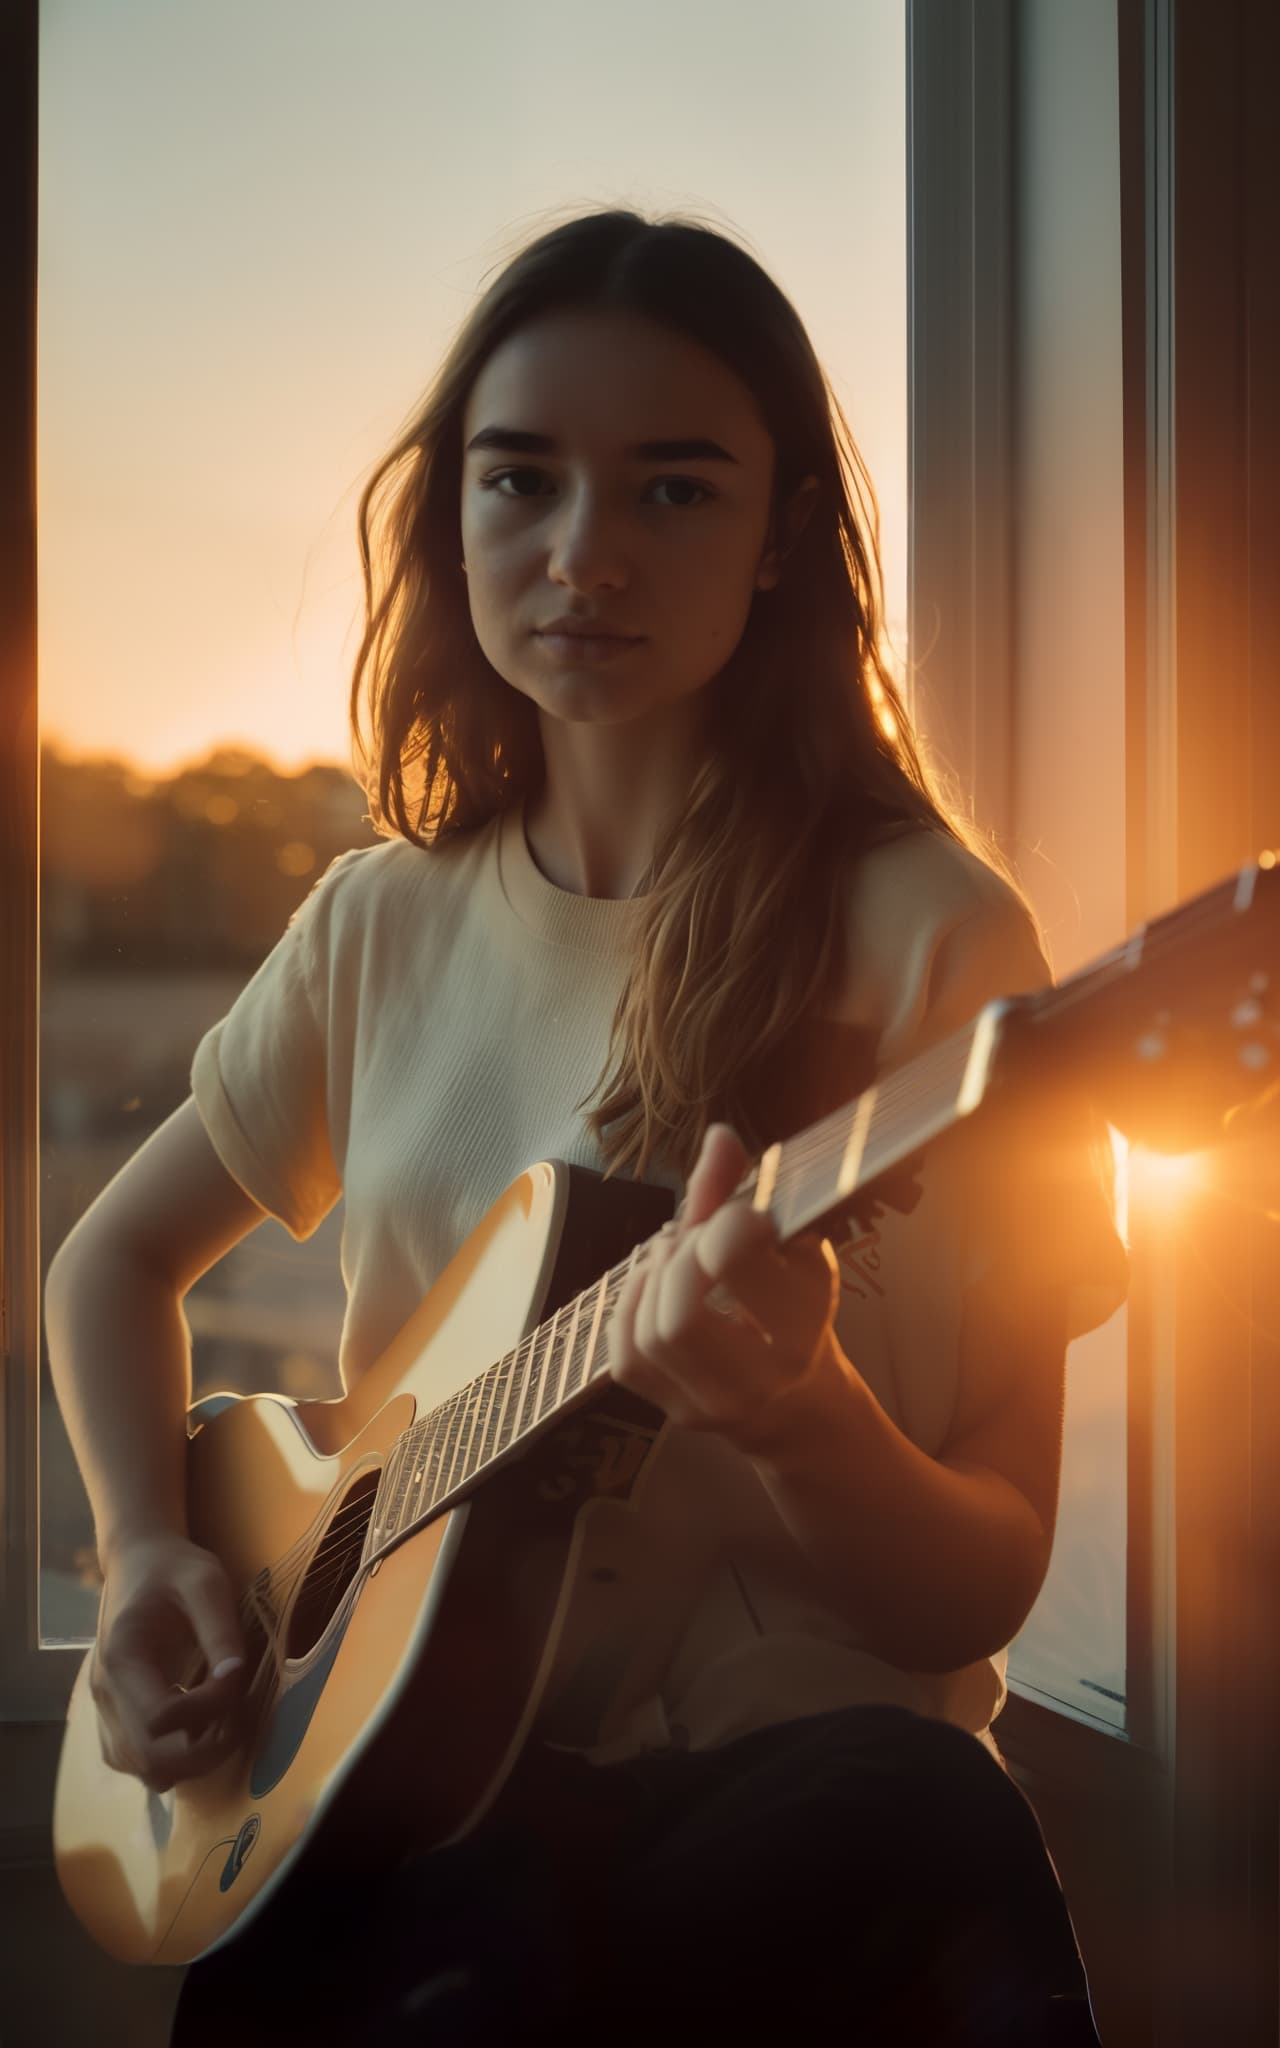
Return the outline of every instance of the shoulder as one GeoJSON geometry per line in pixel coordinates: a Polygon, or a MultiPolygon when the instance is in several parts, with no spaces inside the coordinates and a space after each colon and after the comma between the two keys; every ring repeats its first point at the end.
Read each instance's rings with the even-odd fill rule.
{"type": "Polygon", "coordinates": [[[396,926],[406,914],[429,915],[472,881],[477,861],[483,859],[492,828],[457,836],[442,847],[425,848],[397,834],[370,845],[347,849],[333,858],[291,915],[287,925],[306,940],[334,939],[354,930],[366,934],[374,924],[389,921],[396,926]]]}
{"type": "Polygon", "coordinates": [[[954,1030],[991,999],[1044,987],[1053,977],[1032,916],[1004,876],[967,847],[938,830],[919,827],[877,844],[860,857],[851,875],[846,910],[846,974],[842,1010],[845,1019],[871,1025],[879,1037],[878,1065],[889,1065],[954,1030]]]}

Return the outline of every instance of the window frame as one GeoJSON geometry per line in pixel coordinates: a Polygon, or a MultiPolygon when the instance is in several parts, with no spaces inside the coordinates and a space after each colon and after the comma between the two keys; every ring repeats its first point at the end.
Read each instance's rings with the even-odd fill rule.
{"type": "Polygon", "coordinates": [[[0,1350],[4,1427],[4,1555],[0,1565],[0,1720],[41,1722],[62,1711],[83,1652],[78,1648],[37,1649],[38,1377],[40,1346],[38,1122],[39,942],[39,753],[36,624],[36,318],[38,123],[38,0],[18,0],[0,15],[0,200],[8,252],[0,301],[0,352],[7,372],[0,387],[0,497],[3,501],[5,544],[0,553],[0,724],[6,740],[0,763],[0,1146],[4,1177],[0,1213],[0,1350]]]}
{"type": "MultiPolygon", "coordinates": [[[[1280,1463],[1280,1361],[1259,1335],[1223,1344],[1221,1293],[1249,1302],[1269,1329],[1280,1327],[1275,1253],[1247,1202],[1264,1184],[1260,1144],[1238,1148],[1234,1183],[1248,1221],[1203,1204],[1197,1222],[1220,1286],[1214,1291],[1162,1232],[1132,1242],[1128,1384],[1127,1731],[1122,1733],[1013,1681],[996,1733],[1012,1773],[1033,1801],[1060,1872],[1105,2023],[1133,2040],[1272,2039],[1277,2031],[1278,1815],[1280,1658],[1261,1637],[1280,1590],[1280,1541],[1266,1519],[1280,1463]],[[1252,1629],[1223,1588],[1256,1597],[1252,1629]]],[[[1125,588],[1126,898],[1130,930],[1221,878],[1280,837],[1266,797],[1280,778],[1280,712],[1263,687],[1280,654],[1261,569],[1277,554],[1280,433],[1264,367],[1280,350],[1276,282],[1264,255],[1279,233],[1280,152],[1261,81],[1278,75],[1280,31],[1261,0],[1236,0],[1209,12],[1186,0],[1115,0],[1119,80],[1125,588]],[[1213,659],[1225,611],[1232,660],[1213,659]]],[[[948,756],[982,823],[1007,845],[1018,701],[1009,603],[1018,509],[1008,493],[1011,390],[1020,370],[1012,321],[1017,98],[1016,38],[1031,0],[908,0],[909,190],[909,648],[927,656],[948,756]]]]}

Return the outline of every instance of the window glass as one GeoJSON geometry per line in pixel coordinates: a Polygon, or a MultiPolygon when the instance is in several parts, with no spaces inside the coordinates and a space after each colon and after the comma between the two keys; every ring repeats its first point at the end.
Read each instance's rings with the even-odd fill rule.
{"type": "MultiPolygon", "coordinates": [[[[335,852],[372,840],[349,764],[346,704],[362,608],[354,513],[362,480],[391,441],[491,269],[553,209],[624,203],[647,213],[693,211],[745,240],[800,309],[866,460],[879,498],[889,631],[903,648],[906,604],[905,20],[900,0],[796,0],[781,44],[772,15],[657,0],[630,38],[590,0],[448,12],[376,0],[360,10],[308,0],[222,0],[216,9],[173,8],[169,0],[63,0],[41,11],[38,506],[41,739],[41,1226],[45,1264],[107,1181],[185,1096],[195,1042],[227,1008],[335,852]]],[[[340,1205],[305,1246],[268,1220],[187,1295],[195,1388],[333,1393],[342,1308],[340,1205]]],[[[90,1520],[44,1369],[41,1406],[42,1632],[48,1642],[91,1634],[98,1595],[90,1520]]]]}
{"type": "MultiPolygon", "coordinates": [[[[1127,936],[1127,869],[1122,368],[1117,40],[1114,6],[1028,9],[1019,27],[1016,294],[1018,389],[1015,431],[1018,520],[1013,572],[1016,629],[1015,858],[1045,928],[1056,978],[1063,982],[1127,936]]],[[[1099,1329],[1076,1341],[1068,1351],[1063,1471],[1055,1545],[1046,1587],[1009,1657],[1010,1682],[1120,1730],[1126,1725],[1126,1605],[1128,1304],[1099,1329]]],[[[1124,1144],[1116,1136],[1123,1226],[1127,1229],[1128,1175],[1124,1144]]]]}

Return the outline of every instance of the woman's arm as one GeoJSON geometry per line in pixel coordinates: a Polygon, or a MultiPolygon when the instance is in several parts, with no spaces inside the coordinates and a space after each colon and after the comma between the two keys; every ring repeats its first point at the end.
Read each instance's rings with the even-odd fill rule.
{"type": "Polygon", "coordinates": [[[51,1268],[45,1292],[45,1325],[53,1386],[91,1505],[99,1553],[104,1569],[112,1553],[131,1540],[161,1534],[187,1536],[185,1491],[186,1416],[191,1388],[189,1333],[177,1291],[128,1248],[98,1237],[77,1250],[65,1249],[51,1268]]]}
{"type": "MultiPolygon", "coordinates": [[[[988,1429],[976,1431],[936,1459],[920,1449],[900,1430],[844,1356],[832,1332],[829,1356],[767,1415],[768,1438],[745,1448],[786,1525],[812,1566],[834,1610],[846,1616],[872,1651],[901,1668],[934,1672],[953,1670],[992,1654],[1012,1641],[1034,1604],[1048,1568],[1056,1508],[1060,1437],[1034,1487],[1042,1512],[1006,1471],[997,1440],[1019,1437],[1016,1396],[1005,1410],[992,1412],[988,1429]]],[[[1065,1340],[1054,1325],[1022,1335],[1015,1376],[1028,1390],[1059,1383],[1065,1340]]]]}
{"type": "Polygon", "coordinates": [[[1046,1288],[1013,1307],[986,1288],[973,1290],[961,1331],[961,1426],[936,1459],[918,1448],[892,1420],[843,1350],[834,1328],[840,1280],[831,1246],[807,1233],[781,1245],[770,1218],[731,1198],[749,1159],[733,1131],[713,1124],[689,1184],[681,1220],[650,1243],[624,1285],[609,1336],[612,1375],[686,1427],[716,1431],[754,1463],[786,1526],[813,1568],[822,1596],[876,1654],[906,1670],[948,1671],[990,1655],[1012,1640],[1039,1592],[1048,1566],[1057,1502],[1066,1339],[1065,1305],[1046,1288]],[[716,1306],[715,1290],[727,1292],[730,1312],[716,1306]]]}
{"type": "Polygon", "coordinates": [[[232,1589],[220,1561],[188,1538],[186,1495],[187,1410],[191,1391],[190,1334],[180,1305],[191,1283],[262,1220],[264,1212],[224,1168],[190,1099],[122,1167],[58,1251],[45,1282],[45,1324],[53,1383],[91,1505],[105,1584],[91,1681],[103,1728],[104,1758],[160,1789],[211,1766],[228,1747],[232,1731],[218,1728],[236,1699],[243,1646],[232,1589]],[[184,1697],[173,1690],[198,1648],[211,1675],[184,1697]],[[156,1735],[152,1719],[179,1699],[185,1727],[156,1735]]]}

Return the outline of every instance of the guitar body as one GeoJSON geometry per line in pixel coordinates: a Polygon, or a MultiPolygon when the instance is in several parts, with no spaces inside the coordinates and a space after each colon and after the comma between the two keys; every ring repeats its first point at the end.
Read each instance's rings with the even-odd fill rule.
{"type": "Polygon", "coordinates": [[[124,1961],[181,1964],[210,1951],[264,1906],[305,1857],[386,1868],[405,1853],[462,1838],[494,1810],[544,1703],[582,1650],[569,1627],[576,1562],[591,1513],[626,1513],[663,1416],[604,1377],[597,1394],[487,1476],[461,1504],[442,1511],[361,1571],[378,1478],[414,1416],[437,1406],[661,1225],[674,1206],[667,1191],[545,1161],[522,1174],[493,1205],[385,1353],[343,1401],[298,1404],[276,1397],[215,1397],[192,1408],[187,1491],[192,1538],[218,1555],[250,1611],[246,1630],[253,1673],[246,1745],[212,1772],[159,1794],[103,1764],[87,1656],[72,1694],[55,1798],[54,1849],[61,1885],[74,1911],[102,1947],[124,1961]]]}

